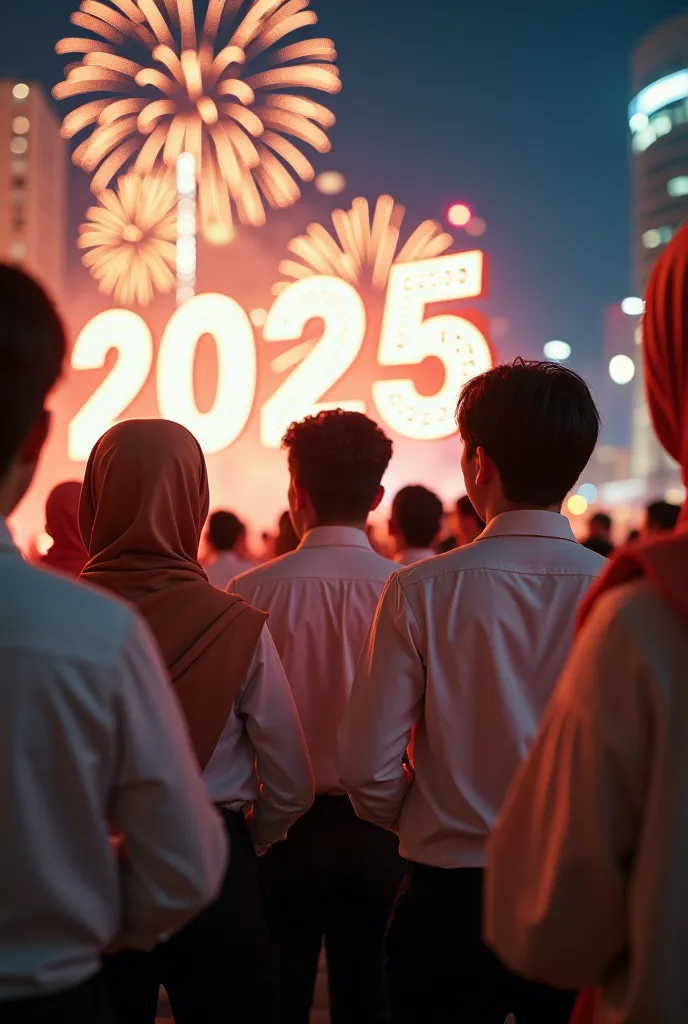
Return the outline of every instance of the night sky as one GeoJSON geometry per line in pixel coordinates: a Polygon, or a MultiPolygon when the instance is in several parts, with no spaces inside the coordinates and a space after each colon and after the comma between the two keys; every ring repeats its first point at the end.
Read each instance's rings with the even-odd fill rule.
{"type": "MultiPolygon", "coordinates": [[[[543,341],[555,336],[568,340],[574,348],[573,365],[591,375],[601,355],[603,307],[630,292],[629,243],[630,203],[627,148],[628,56],[634,44],[657,22],[686,8],[680,0],[579,0],[572,2],[489,0],[473,4],[459,0],[314,0],[322,32],[336,40],[344,88],[332,103],[339,119],[331,135],[334,150],[317,167],[342,169],[350,186],[344,198],[388,192],[406,205],[415,220],[441,216],[452,199],[467,202],[489,227],[481,243],[491,258],[490,315],[508,317],[511,335],[499,341],[501,355],[539,355],[543,341]]],[[[53,42],[70,31],[69,17],[76,0],[35,0],[6,7],[0,43],[0,74],[40,79],[48,89],[61,77],[62,60],[53,53],[53,42]]],[[[74,170],[73,220],[83,213],[87,196],[74,170]]]]}

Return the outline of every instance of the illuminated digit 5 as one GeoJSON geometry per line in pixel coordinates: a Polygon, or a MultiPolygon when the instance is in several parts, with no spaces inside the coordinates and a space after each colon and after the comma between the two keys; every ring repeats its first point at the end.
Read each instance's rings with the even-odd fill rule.
{"type": "Polygon", "coordinates": [[[209,293],[196,296],[185,303],[172,316],[165,330],[159,349],[157,372],[158,399],[161,415],[184,425],[194,434],[206,454],[216,453],[231,445],[241,433],[249,418],[255,397],[256,383],[256,351],[252,326],[244,309],[233,299],[220,294],[209,293]],[[205,414],[198,410],[194,394],[193,367],[195,352],[199,340],[205,333],[213,335],[217,347],[218,375],[216,398],[211,409],[205,414]]]}
{"type": "Polygon", "coordinates": [[[366,316],[362,300],[353,287],[341,279],[323,276],[303,279],[292,284],[281,293],[270,310],[263,334],[265,342],[278,342],[300,338],[307,321],[320,317],[326,326],[319,342],[263,407],[261,418],[261,443],[267,447],[279,447],[282,436],[292,422],[325,409],[340,408],[360,412],[366,412],[365,402],[353,400],[321,403],[317,400],[332,387],[352,365],[362,347],[365,332],[366,316]]]}
{"type": "Polygon", "coordinates": [[[95,443],[117,420],[137,396],[145,384],[153,362],[153,345],[150,331],[144,320],[134,312],[121,309],[113,309],[98,314],[83,328],[73,348],[71,359],[71,367],[78,370],[103,368],[108,352],[113,348],[118,351],[118,359],[113,369],[71,421],[68,431],[68,456],[74,462],[86,461],[95,443]]]}
{"type": "Polygon", "coordinates": [[[453,413],[459,391],[466,380],[492,366],[492,359],[488,343],[477,327],[465,319],[454,315],[442,315],[423,320],[426,304],[478,296],[482,289],[483,254],[477,250],[393,266],[391,270],[377,362],[382,366],[418,365],[430,355],[441,359],[445,372],[444,384],[436,395],[428,397],[419,394],[412,380],[402,379],[373,383],[372,392],[380,416],[389,427],[404,436],[422,441],[443,438],[455,432],[453,413]]]}

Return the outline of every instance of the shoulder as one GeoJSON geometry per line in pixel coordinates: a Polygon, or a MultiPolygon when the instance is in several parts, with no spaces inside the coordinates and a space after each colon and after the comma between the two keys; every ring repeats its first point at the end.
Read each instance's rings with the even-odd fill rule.
{"type": "Polygon", "coordinates": [[[601,595],[594,605],[586,622],[585,628],[595,632],[614,626],[629,636],[641,641],[650,640],[655,647],[661,643],[661,636],[670,632],[684,634],[688,643],[688,626],[662,597],[657,588],[645,579],[637,579],[614,587],[601,595]]]}
{"type": "Polygon", "coordinates": [[[5,563],[0,584],[0,646],[6,649],[13,647],[75,660],[86,660],[101,664],[114,663],[119,659],[136,620],[136,614],[126,604],[88,585],[51,571],[35,567],[13,558],[10,564],[5,563]]]}
{"type": "Polygon", "coordinates": [[[290,577],[298,566],[298,551],[293,551],[250,569],[237,575],[230,583],[231,591],[243,595],[261,585],[290,577]]]}

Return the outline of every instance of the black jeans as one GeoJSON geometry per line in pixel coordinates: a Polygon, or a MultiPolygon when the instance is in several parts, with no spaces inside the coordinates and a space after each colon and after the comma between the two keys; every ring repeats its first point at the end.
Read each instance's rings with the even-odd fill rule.
{"type": "Polygon", "coordinates": [[[405,866],[398,854],[396,836],[357,818],[347,797],[319,796],[310,810],[294,824],[286,840],[275,845],[261,861],[280,942],[282,986],[280,1024],[308,1024],[320,950],[324,936],[328,960],[332,1024],[385,1024],[387,1019],[383,975],[384,931],[405,866]]]}
{"type": "Polygon", "coordinates": [[[124,952],[105,960],[105,978],[116,1024],[154,1024],[160,983],[167,989],[176,1024],[276,1024],[278,1016],[279,958],[276,940],[269,922],[266,903],[258,873],[258,861],[242,814],[223,812],[231,843],[230,863],[219,899],[170,940],[149,953],[124,952]]]}
{"type": "Polygon", "coordinates": [[[74,988],[49,996],[5,1002],[0,1002],[0,1024],[110,1024],[111,1018],[105,1004],[102,979],[99,975],[87,982],[74,988]]]}
{"type": "Polygon", "coordinates": [[[411,863],[398,897],[386,939],[386,974],[391,1024],[503,1024],[508,1014],[513,1012],[519,1024],[567,1024],[576,997],[575,993],[561,992],[524,980],[508,970],[482,941],[482,905],[483,871],[476,868],[442,869],[411,863]]]}

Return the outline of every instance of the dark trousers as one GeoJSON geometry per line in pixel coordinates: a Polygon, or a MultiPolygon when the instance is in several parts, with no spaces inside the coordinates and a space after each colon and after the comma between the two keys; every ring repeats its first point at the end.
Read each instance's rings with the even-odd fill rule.
{"type": "Polygon", "coordinates": [[[575,999],[575,993],[561,992],[526,981],[510,972],[481,940],[483,873],[481,869],[465,868],[447,870],[410,863],[396,903],[386,940],[386,974],[391,1024],[503,1024],[508,1014],[514,1014],[518,1024],[567,1024],[575,999]]]}
{"type": "Polygon", "coordinates": [[[167,991],[176,1024],[276,1024],[278,1018],[279,958],[276,941],[268,919],[267,909],[258,872],[258,863],[243,815],[223,812],[231,843],[230,863],[219,899],[170,940],[149,953],[124,952],[106,959],[105,978],[116,1024],[154,1024],[160,983],[167,991]]]}
{"type": "Polygon", "coordinates": [[[318,796],[312,808],[291,829],[286,841],[277,844],[260,860],[280,941],[282,986],[280,1024],[308,1024],[321,945],[325,939],[328,962],[332,1024],[384,1024],[387,1020],[383,973],[384,932],[405,866],[398,854],[396,836],[357,818],[347,797],[318,796]]]}
{"type": "Polygon", "coordinates": [[[104,993],[100,975],[77,987],[50,996],[6,1002],[0,1002],[0,1024],[107,1024],[111,1019],[104,1004],[104,993]]]}

